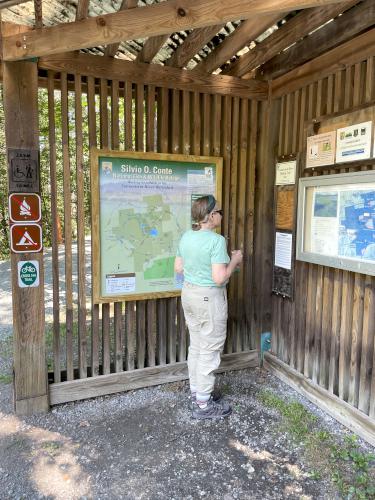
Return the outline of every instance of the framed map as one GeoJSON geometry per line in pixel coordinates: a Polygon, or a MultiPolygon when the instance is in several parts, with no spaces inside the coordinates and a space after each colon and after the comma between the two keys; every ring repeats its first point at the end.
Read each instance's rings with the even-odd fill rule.
{"type": "Polygon", "coordinates": [[[300,178],[297,223],[297,259],[375,276],[375,171],[360,171],[359,172],[300,178]]]}
{"type": "Polygon", "coordinates": [[[166,154],[110,151],[93,149],[91,153],[92,203],[93,298],[95,303],[128,300],[136,300],[175,296],[180,294],[182,283],[174,275],[174,261],[179,240],[184,231],[191,228],[191,203],[200,196],[212,194],[220,201],[221,196],[222,166],[222,158],[166,154]]]}

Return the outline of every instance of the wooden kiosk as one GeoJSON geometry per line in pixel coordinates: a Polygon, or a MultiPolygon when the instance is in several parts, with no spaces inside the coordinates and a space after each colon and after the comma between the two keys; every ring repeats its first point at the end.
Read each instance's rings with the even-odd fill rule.
{"type": "MultiPolygon", "coordinates": [[[[340,128],[337,124],[345,114],[344,127],[362,122],[352,114],[374,106],[375,6],[374,1],[266,0],[237,0],[229,3],[217,0],[122,1],[114,2],[78,0],[77,5],[54,12],[47,2],[2,1],[2,64],[10,192],[39,194],[38,88],[47,88],[49,108],[50,200],[53,237],[53,366],[49,371],[45,363],[43,251],[12,251],[14,326],[14,377],[15,411],[21,415],[48,410],[50,405],[186,378],[187,337],[179,296],[151,296],[144,300],[96,301],[90,291],[91,278],[85,272],[85,197],[90,186],[90,166],[84,155],[84,147],[113,150],[218,157],[223,161],[221,189],[224,214],[222,231],[231,246],[244,249],[244,267],[232,280],[229,287],[230,318],[222,370],[258,366],[261,333],[272,332],[271,351],[265,355],[264,365],[374,445],[375,441],[375,274],[360,268],[356,271],[296,258],[299,178],[370,171],[374,169],[373,135],[370,155],[365,159],[316,167],[306,166],[307,138],[340,128]],[[18,263],[32,260],[38,271],[38,286],[20,286],[18,263]],[[286,162],[294,162],[296,177],[285,185],[276,184],[276,168],[286,162]],[[290,268],[274,265],[281,239],[289,242],[290,268]],[[64,255],[60,268],[57,235],[59,220],[63,225],[64,255]],[[27,183],[15,182],[26,161],[31,173],[27,183]],[[59,296],[59,281],[65,280],[65,297],[59,296]],[[77,246],[78,268],[73,267],[73,249],[77,246]],[[57,151],[62,152],[62,166],[57,163],[57,151]],[[61,130],[61,141],[56,141],[56,129],[61,130]],[[78,228],[72,236],[72,219],[78,228]],[[79,288],[73,287],[76,274],[79,288]],[[88,122],[88,135],[82,128],[88,122]],[[56,108],[62,109],[57,121],[56,108]],[[59,181],[58,168],[64,179],[59,181]]],[[[92,217],[92,232],[97,229],[92,217]]]]}

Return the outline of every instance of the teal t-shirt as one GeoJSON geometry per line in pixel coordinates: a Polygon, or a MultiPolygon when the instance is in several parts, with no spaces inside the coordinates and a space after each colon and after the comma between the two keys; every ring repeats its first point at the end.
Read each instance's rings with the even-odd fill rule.
{"type": "Polygon", "coordinates": [[[219,286],[212,280],[212,264],[228,264],[230,261],[227,251],[226,241],[224,237],[210,230],[201,230],[197,231],[189,230],[183,234],[178,246],[177,252],[177,256],[182,257],[184,265],[184,279],[190,283],[201,286],[219,286]]]}

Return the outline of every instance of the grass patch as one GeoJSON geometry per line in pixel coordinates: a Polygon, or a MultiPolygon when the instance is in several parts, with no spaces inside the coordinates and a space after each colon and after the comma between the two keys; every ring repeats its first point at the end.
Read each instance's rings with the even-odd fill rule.
{"type": "Polygon", "coordinates": [[[292,400],[284,400],[271,391],[265,390],[258,393],[258,397],[263,404],[278,411],[282,417],[282,429],[290,434],[292,438],[304,444],[307,459],[311,467],[310,478],[318,480],[325,476],[333,482],[343,498],[357,500],[370,500],[375,498],[375,455],[360,451],[356,436],[352,434],[345,436],[343,442],[338,442],[337,438],[329,432],[318,425],[317,418],[300,403],[292,400]]]}
{"type": "Polygon", "coordinates": [[[4,374],[0,374],[0,383],[4,384],[8,384],[12,382],[12,376],[10,375],[4,374]]]}

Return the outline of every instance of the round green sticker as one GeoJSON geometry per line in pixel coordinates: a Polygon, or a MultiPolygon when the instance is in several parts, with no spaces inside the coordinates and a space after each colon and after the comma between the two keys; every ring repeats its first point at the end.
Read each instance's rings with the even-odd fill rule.
{"type": "Polygon", "coordinates": [[[29,286],[33,284],[36,280],[38,275],[37,270],[34,264],[30,262],[25,262],[20,269],[19,274],[20,279],[22,283],[26,286],[29,286]]]}

